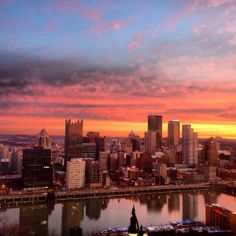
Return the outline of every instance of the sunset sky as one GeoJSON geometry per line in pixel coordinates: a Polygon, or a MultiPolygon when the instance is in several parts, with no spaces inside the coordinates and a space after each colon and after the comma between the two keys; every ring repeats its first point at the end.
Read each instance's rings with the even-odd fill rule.
{"type": "Polygon", "coordinates": [[[166,133],[166,123],[173,118],[178,119],[183,123],[191,123],[201,138],[218,135],[227,138],[236,138],[236,0],[152,0],[84,1],[63,0],[55,1],[16,1],[0,0],[0,133],[36,134],[44,126],[51,135],[64,135],[64,118],[84,119],[85,131],[92,130],[101,131],[102,135],[125,136],[132,130],[142,136],[147,127],[147,114],[164,115],[164,137],[166,133]]]}

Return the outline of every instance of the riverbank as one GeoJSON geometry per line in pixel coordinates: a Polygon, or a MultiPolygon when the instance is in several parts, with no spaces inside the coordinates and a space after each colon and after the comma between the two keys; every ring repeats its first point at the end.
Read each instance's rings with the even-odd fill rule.
{"type": "Polygon", "coordinates": [[[211,190],[222,189],[222,185],[213,185],[206,183],[200,184],[177,185],[155,186],[137,187],[119,188],[89,189],[70,191],[43,190],[17,191],[15,192],[13,191],[7,194],[0,196],[0,207],[12,207],[22,205],[32,205],[40,203],[45,203],[48,201],[55,201],[55,203],[77,200],[95,199],[98,198],[107,198],[122,197],[136,195],[154,193],[164,193],[179,192],[190,191],[207,190],[211,190]]]}

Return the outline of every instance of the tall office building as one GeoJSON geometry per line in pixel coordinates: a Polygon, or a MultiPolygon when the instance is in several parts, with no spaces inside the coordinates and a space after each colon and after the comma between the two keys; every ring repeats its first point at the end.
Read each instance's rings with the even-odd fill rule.
{"type": "Polygon", "coordinates": [[[99,152],[104,152],[105,150],[105,137],[100,137],[100,133],[98,132],[93,131],[89,131],[86,138],[89,143],[93,143],[96,144],[96,155],[95,159],[98,160],[99,158],[99,152]]]}
{"type": "Polygon", "coordinates": [[[203,151],[203,160],[204,164],[208,164],[210,166],[217,166],[218,160],[218,142],[212,137],[208,139],[205,144],[202,153],[203,151]]]}
{"type": "Polygon", "coordinates": [[[183,161],[187,164],[193,165],[194,164],[198,164],[198,137],[196,131],[195,133],[192,127],[191,129],[191,125],[182,125],[182,149],[183,161]]]}
{"type": "Polygon", "coordinates": [[[23,151],[22,172],[22,178],[23,186],[26,187],[48,187],[52,186],[52,182],[53,174],[51,162],[51,149],[44,149],[43,147],[39,146],[38,147],[34,147],[31,149],[24,149],[23,151]]]}
{"type": "Polygon", "coordinates": [[[70,160],[73,158],[82,158],[82,151],[83,133],[83,120],[75,122],[71,122],[71,120],[70,119],[65,121],[65,164],[70,160]]]}
{"type": "Polygon", "coordinates": [[[92,161],[88,160],[86,164],[86,168],[87,182],[89,187],[92,188],[97,188],[102,186],[102,170],[100,166],[98,161],[92,161]]]}
{"type": "Polygon", "coordinates": [[[157,149],[161,149],[162,147],[162,116],[158,115],[149,115],[148,118],[148,131],[156,132],[156,147],[157,149]]]}
{"type": "Polygon", "coordinates": [[[43,147],[45,149],[51,149],[51,140],[48,134],[47,135],[47,131],[43,128],[38,135],[37,140],[38,138],[38,146],[43,147]]]}
{"type": "Polygon", "coordinates": [[[109,152],[107,151],[105,152],[100,152],[99,155],[99,164],[103,172],[105,169],[105,171],[108,170],[108,162],[109,152]]]}
{"type": "Polygon", "coordinates": [[[152,131],[149,131],[145,132],[144,143],[145,141],[145,153],[153,155],[157,150],[157,145],[156,147],[157,141],[156,143],[157,136],[156,132],[152,131]]]}
{"type": "Polygon", "coordinates": [[[86,163],[84,160],[77,158],[72,158],[71,160],[67,162],[66,177],[66,185],[68,189],[76,189],[83,188],[85,185],[85,169],[86,163]]]}
{"type": "Polygon", "coordinates": [[[179,143],[180,137],[180,124],[179,120],[170,120],[168,123],[168,143],[169,147],[174,147],[172,146],[176,147],[179,143]]]}
{"type": "Polygon", "coordinates": [[[132,145],[132,151],[139,151],[140,149],[140,137],[133,132],[133,130],[132,130],[129,135],[128,137],[132,145]]]}

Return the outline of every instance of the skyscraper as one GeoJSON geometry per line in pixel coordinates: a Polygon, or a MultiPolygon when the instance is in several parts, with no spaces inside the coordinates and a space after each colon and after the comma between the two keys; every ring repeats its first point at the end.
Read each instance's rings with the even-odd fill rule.
{"type": "Polygon", "coordinates": [[[133,132],[133,130],[132,130],[129,135],[128,137],[132,145],[132,151],[135,151],[140,150],[140,137],[133,132]]]}
{"type": "Polygon", "coordinates": [[[48,187],[52,186],[52,182],[53,174],[51,162],[51,149],[44,149],[43,147],[39,146],[37,147],[33,147],[33,149],[24,149],[23,152],[22,173],[22,178],[23,186],[26,187],[48,187]]]}
{"type": "Polygon", "coordinates": [[[145,144],[145,153],[153,155],[157,150],[156,146],[157,142],[156,140],[157,138],[157,133],[153,131],[147,131],[146,133],[145,131],[145,136],[144,140],[145,144]]]}
{"type": "Polygon", "coordinates": [[[148,118],[148,131],[156,132],[156,147],[157,149],[161,149],[162,147],[162,116],[158,115],[149,115],[148,118]]]}
{"type": "Polygon", "coordinates": [[[98,161],[89,161],[91,160],[87,161],[86,166],[87,183],[90,188],[97,188],[102,186],[102,170],[100,166],[98,161]]]}
{"type": "Polygon", "coordinates": [[[65,164],[72,158],[81,158],[82,156],[82,151],[83,133],[83,120],[75,122],[71,122],[71,120],[70,119],[65,121],[65,164]]]}
{"type": "Polygon", "coordinates": [[[46,130],[43,128],[38,135],[38,146],[43,147],[45,149],[51,149],[51,141],[49,135],[48,135],[46,130]]]}
{"type": "Polygon", "coordinates": [[[195,133],[192,127],[191,129],[191,125],[182,125],[182,149],[183,161],[187,164],[191,165],[196,164],[198,164],[198,137],[196,131],[195,133]]]}
{"type": "Polygon", "coordinates": [[[217,166],[218,158],[218,142],[212,137],[206,141],[206,142],[203,149],[203,160],[204,164],[208,164],[210,166],[217,166]]]}
{"type": "Polygon", "coordinates": [[[177,146],[179,144],[180,136],[180,124],[179,120],[170,120],[168,123],[168,143],[169,147],[177,146]]]}
{"type": "Polygon", "coordinates": [[[99,158],[99,152],[103,152],[105,149],[105,137],[100,137],[100,133],[98,132],[91,131],[87,133],[87,138],[89,143],[95,143],[96,145],[96,160],[100,159],[99,158]]]}

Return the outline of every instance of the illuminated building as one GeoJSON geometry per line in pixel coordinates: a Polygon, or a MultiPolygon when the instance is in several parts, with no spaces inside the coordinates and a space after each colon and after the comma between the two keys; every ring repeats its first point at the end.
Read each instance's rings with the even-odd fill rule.
{"type": "Polygon", "coordinates": [[[235,234],[236,230],[236,213],[231,211],[216,204],[212,204],[210,205],[206,205],[206,209],[205,207],[206,213],[206,224],[208,225],[215,226],[219,226],[226,229],[228,228],[232,230],[235,234]]]}
{"type": "Polygon", "coordinates": [[[51,149],[51,141],[49,136],[44,128],[43,128],[38,135],[38,146],[43,147],[45,149],[51,149]]]}
{"type": "Polygon", "coordinates": [[[6,145],[0,144],[0,160],[4,159],[8,159],[9,147],[10,146],[6,145]]]}
{"type": "Polygon", "coordinates": [[[78,158],[74,158],[67,162],[66,177],[66,185],[68,189],[76,189],[83,188],[85,184],[85,167],[86,163],[85,161],[78,158]]]}
{"type": "Polygon", "coordinates": [[[168,123],[168,143],[169,147],[175,146],[175,147],[179,144],[180,136],[180,122],[177,120],[170,120],[168,123]]]}
{"type": "Polygon", "coordinates": [[[187,164],[191,165],[196,164],[198,164],[198,138],[197,134],[191,127],[191,125],[183,125],[182,128],[182,149],[183,161],[187,164]]]}
{"type": "Polygon", "coordinates": [[[161,149],[162,147],[162,116],[158,115],[149,115],[148,118],[148,131],[155,132],[156,132],[156,147],[157,149],[161,149]]]}

